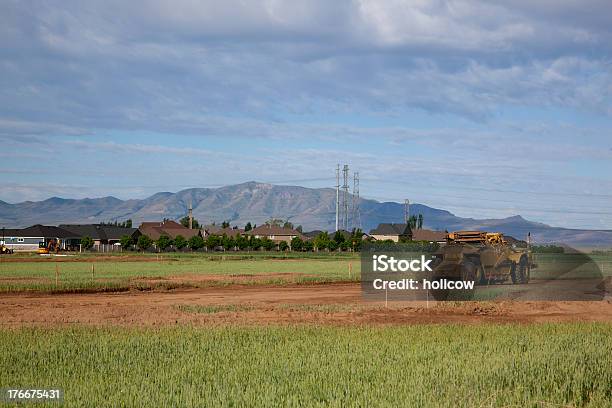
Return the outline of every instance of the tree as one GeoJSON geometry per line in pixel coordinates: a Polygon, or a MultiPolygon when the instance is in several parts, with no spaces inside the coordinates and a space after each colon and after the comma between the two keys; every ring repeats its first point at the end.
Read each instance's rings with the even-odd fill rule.
{"type": "Polygon", "coordinates": [[[283,220],[274,218],[270,218],[269,220],[265,222],[265,225],[274,226],[276,226],[280,227],[284,222],[283,220]]]}
{"type": "Polygon", "coordinates": [[[143,251],[148,249],[152,245],[153,241],[146,235],[141,235],[138,239],[137,244],[138,248],[143,251]]]}
{"type": "Polygon", "coordinates": [[[230,222],[228,221],[223,221],[222,224],[221,228],[226,228],[230,227],[230,222]]]}
{"type": "Polygon", "coordinates": [[[238,235],[235,239],[235,245],[237,246],[239,250],[243,250],[247,249],[249,245],[249,241],[248,240],[245,236],[241,235],[238,235]]]}
{"type": "Polygon", "coordinates": [[[234,241],[233,237],[228,237],[228,236],[224,234],[221,240],[222,245],[225,250],[230,250],[234,248],[235,246],[235,239],[234,241]]]}
{"type": "Polygon", "coordinates": [[[304,245],[304,244],[303,240],[299,237],[295,236],[291,241],[291,249],[294,251],[300,251],[303,249],[304,245]]]}
{"type": "Polygon", "coordinates": [[[417,224],[418,220],[416,215],[412,215],[409,217],[409,221],[408,223],[411,229],[415,229],[417,228],[417,224]]]}
{"type": "Polygon", "coordinates": [[[421,214],[418,215],[417,229],[422,229],[423,223],[423,215],[421,214]]]}
{"type": "Polygon", "coordinates": [[[266,237],[264,237],[261,241],[262,246],[265,250],[269,251],[273,249],[275,246],[275,242],[266,237]]]}
{"type": "Polygon", "coordinates": [[[288,220],[283,223],[283,228],[292,229],[294,228],[293,224],[288,220]]]}
{"type": "Polygon", "coordinates": [[[94,244],[94,242],[92,238],[88,236],[86,236],[81,239],[80,243],[83,249],[88,250],[92,248],[94,244]]]}
{"type": "Polygon", "coordinates": [[[166,250],[166,249],[172,245],[172,241],[171,238],[166,235],[161,235],[157,241],[156,240],[156,245],[159,250],[162,251],[166,250]]]}
{"type": "Polygon", "coordinates": [[[303,233],[303,229],[302,225],[298,225],[295,229],[297,231],[301,233],[303,233]]]}
{"type": "Polygon", "coordinates": [[[279,250],[281,251],[285,251],[289,249],[289,246],[287,242],[286,241],[282,241],[280,242],[279,243],[279,250]]]}
{"type": "Polygon", "coordinates": [[[205,244],[208,249],[213,250],[220,245],[221,245],[221,240],[219,236],[215,235],[209,235],[206,240],[205,244]]]}
{"type": "Polygon", "coordinates": [[[120,240],[121,247],[124,249],[126,249],[130,248],[133,244],[134,242],[132,237],[128,235],[123,235],[120,240]]]}
{"type": "Polygon", "coordinates": [[[247,232],[253,229],[253,228],[250,222],[247,222],[244,228],[244,231],[247,232]]]}
{"type": "Polygon", "coordinates": [[[330,240],[327,232],[322,232],[316,236],[313,241],[313,247],[317,250],[323,250],[327,248],[328,248],[330,240]]]}
{"type": "Polygon", "coordinates": [[[345,238],[341,231],[336,231],[334,235],[333,240],[338,244],[340,244],[344,242],[345,240],[345,238]]]}
{"type": "Polygon", "coordinates": [[[133,223],[132,220],[133,219],[129,219],[125,221],[124,226],[127,228],[132,228],[133,223]]]}
{"type": "Polygon", "coordinates": [[[249,242],[250,247],[254,250],[259,250],[262,246],[262,240],[258,238],[254,237],[251,236],[250,243],[249,242]]]}
{"type": "Polygon", "coordinates": [[[204,239],[201,236],[197,235],[193,235],[188,241],[188,245],[190,249],[195,251],[196,250],[203,248],[205,245],[204,239]]]}
{"type": "Polygon", "coordinates": [[[174,244],[175,248],[180,250],[186,247],[187,245],[187,240],[181,235],[177,235],[174,240],[174,244]]]}
{"type": "Polygon", "coordinates": [[[313,251],[313,245],[312,241],[308,240],[303,243],[303,247],[304,251],[309,251],[307,252],[313,251]]]}
{"type": "Polygon", "coordinates": [[[331,251],[336,251],[340,246],[340,244],[334,240],[329,240],[327,243],[327,248],[331,251]]]}
{"type": "Polygon", "coordinates": [[[360,250],[363,239],[363,235],[364,235],[361,229],[358,228],[353,230],[351,234],[351,244],[353,251],[358,251],[360,250]]]}
{"type": "MultiPolygon", "coordinates": [[[[181,225],[185,227],[189,227],[189,218],[190,217],[186,216],[182,218],[179,221],[181,225]]],[[[198,229],[200,225],[197,219],[193,218],[192,221],[192,225],[193,229],[198,229]]]]}

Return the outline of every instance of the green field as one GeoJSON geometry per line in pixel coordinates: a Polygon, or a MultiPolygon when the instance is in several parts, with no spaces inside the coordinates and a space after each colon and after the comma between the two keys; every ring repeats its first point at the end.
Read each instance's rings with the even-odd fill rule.
{"type": "Polygon", "coordinates": [[[532,326],[505,325],[499,326],[439,326],[324,328],[309,327],[225,328],[106,329],[24,329],[0,331],[0,387],[61,387],[65,389],[65,406],[416,406],[463,406],[467,407],[512,406],[579,406],[610,407],[612,401],[612,324],[547,324],[532,326]]]}
{"type": "Polygon", "coordinates": [[[89,290],[93,291],[137,289],[141,290],[158,289],[172,289],[178,287],[199,287],[237,283],[246,284],[268,284],[328,282],[358,280],[360,268],[359,258],[355,255],[331,255],[298,257],[285,255],[275,257],[258,255],[234,254],[209,256],[201,254],[165,254],[161,256],[151,255],[139,255],[152,262],[115,260],[98,256],[79,256],[72,258],[59,258],[55,263],[53,258],[40,262],[32,262],[32,257],[19,257],[20,262],[8,262],[0,263],[0,292],[27,290],[57,292],[89,290]],[[173,282],[142,282],[146,279],[166,278],[170,276],[193,276],[193,281],[188,277],[179,283],[173,282]],[[197,276],[219,275],[223,278],[216,281],[197,281],[197,276]]]}
{"type": "MultiPolygon", "coordinates": [[[[253,284],[317,283],[359,280],[361,268],[359,254],[335,253],[228,253],[207,254],[171,253],[161,255],[131,253],[129,262],[121,259],[122,254],[106,255],[85,254],[68,257],[49,258],[37,263],[41,258],[35,255],[10,255],[21,262],[0,262],[0,292],[21,291],[67,292],[74,291],[106,291],[168,289],[236,284],[253,284]],[[203,281],[196,278],[208,275],[219,275],[220,279],[203,281]],[[171,276],[186,277],[179,282],[162,280],[171,276]],[[157,282],[150,282],[151,279],[161,279],[157,282]]],[[[557,271],[562,270],[572,271],[559,277],[563,279],[589,277],[595,272],[612,277],[612,255],[596,255],[587,257],[580,255],[536,254],[534,258],[539,267],[532,271],[532,279],[544,279],[559,278],[557,271]]]]}

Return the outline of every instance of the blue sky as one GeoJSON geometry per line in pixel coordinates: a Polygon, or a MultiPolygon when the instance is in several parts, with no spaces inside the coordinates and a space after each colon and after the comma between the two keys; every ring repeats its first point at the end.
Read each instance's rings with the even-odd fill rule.
{"type": "Polygon", "coordinates": [[[148,1],[62,2],[8,1],[0,3],[0,171],[4,180],[0,188],[0,201],[17,202],[56,196],[74,198],[107,196],[138,199],[157,192],[240,183],[249,180],[314,187],[333,186],[335,163],[346,163],[361,176],[361,196],[383,200],[410,200],[449,210],[461,216],[496,218],[520,214],[529,219],[567,227],[612,229],[612,46],[611,5],[606,1],[349,1],[284,2],[268,1],[148,1]]]}

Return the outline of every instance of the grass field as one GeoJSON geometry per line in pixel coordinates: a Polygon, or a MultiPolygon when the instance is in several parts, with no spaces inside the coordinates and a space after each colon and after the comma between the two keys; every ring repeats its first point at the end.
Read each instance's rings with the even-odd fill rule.
{"type": "Polygon", "coordinates": [[[103,329],[80,328],[0,330],[0,387],[61,387],[65,389],[65,406],[416,406],[459,406],[474,407],[503,406],[582,406],[607,407],[612,405],[612,324],[547,324],[532,326],[508,325],[375,327],[196,328],[185,327],[154,330],[109,328],[103,329]]]}
{"type": "Polygon", "coordinates": [[[125,261],[117,257],[78,256],[73,258],[58,258],[59,262],[55,262],[51,259],[40,262],[32,262],[40,258],[32,257],[17,258],[23,262],[10,262],[0,263],[0,292],[29,290],[59,292],[68,291],[89,290],[94,291],[140,289],[172,289],[178,287],[201,287],[236,283],[247,284],[270,284],[328,282],[358,280],[360,265],[358,256],[337,256],[333,255],[298,258],[294,256],[285,256],[274,258],[269,256],[235,255],[212,255],[165,254],[162,256],[144,255],[135,261],[125,261]],[[151,279],[187,276],[180,282],[150,282],[151,279]],[[206,276],[219,276],[218,280],[203,280],[197,279],[206,276]],[[56,269],[58,273],[56,282],[56,269]]]}
{"type": "MultiPolygon", "coordinates": [[[[108,291],[166,289],[173,289],[181,287],[206,287],[236,283],[253,284],[317,283],[360,280],[360,254],[334,253],[229,253],[206,254],[173,253],[160,255],[131,253],[128,258],[120,254],[87,254],[58,258],[44,258],[34,255],[11,255],[11,259],[19,262],[0,262],[0,292],[27,291],[62,292],[81,291],[108,291]],[[177,277],[182,279],[168,281],[167,277],[177,277]],[[203,279],[208,276],[212,279],[203,279]]],[[[539,268],[532,270],[532,278],[537,279],[559,278],[557,272],[561,270],[572,270],[565,274],[561,278],[577,278],[591,276],[594,271],[612,277],[612,255],[596,255],[592,256],[572,255],[536,254],[535,259],[539,268]]]]}

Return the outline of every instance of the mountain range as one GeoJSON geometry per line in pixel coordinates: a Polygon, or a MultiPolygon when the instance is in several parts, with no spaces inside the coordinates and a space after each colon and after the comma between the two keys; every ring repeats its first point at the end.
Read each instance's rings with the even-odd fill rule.
{"type": "MultiPolygon", "coordinates": [[[[335,227],[336,190],[329,188],[308,188],[296,186],[283,186],[252,182],[216,188],[191,188],[174,193],[161,192],[144,199],[121,200],[114,197],[75,199],[52,198],[36,202],[29,201],[13,204],[0,201],[0,225],[9,228],[18,228],[38,224],[54,225],[72,223],[92,223],[131,219],[136,227],[140,222],[166,219],[179,219],[187,214],[189,206],[193,207],[194,217],[202,224],[228,220],[233,225],[243,225],[248,221],[259,225],[272,218],[287,219],[295,225],[302,225],[305,231],[318,229],[332,231],[335,227]]],[[[519,215],[501,219],[476,219],[459,217],[448,211],[419,204],[410,204],[410,214],[423,214],[425,228],[439,230],[475,230],[498,231],[523,240],[530,231],[534,242],[545,243],[562,243],[577,247],[612,247],[612,230],[582,230],[561,228],[527,220],[519,215]]],[[[404,205],[396,202],[382,202],[361,198],[359,202],[362,229],[367,232],[381,223],[402,223],[404,218],[404,205]]]]}

